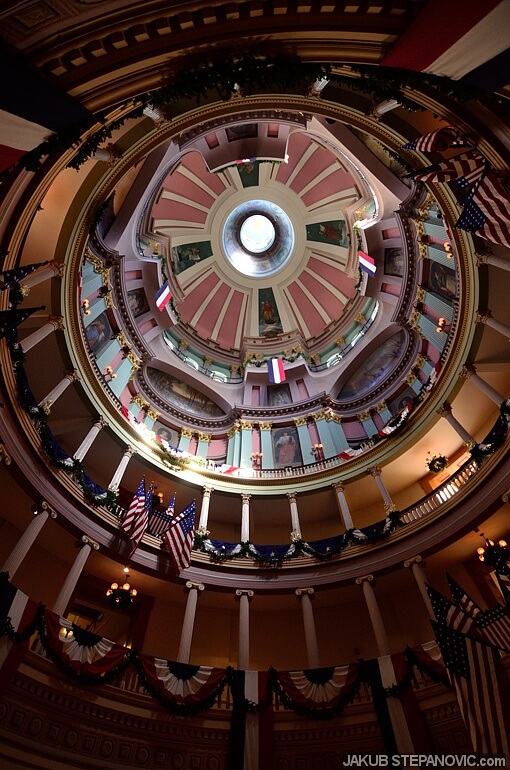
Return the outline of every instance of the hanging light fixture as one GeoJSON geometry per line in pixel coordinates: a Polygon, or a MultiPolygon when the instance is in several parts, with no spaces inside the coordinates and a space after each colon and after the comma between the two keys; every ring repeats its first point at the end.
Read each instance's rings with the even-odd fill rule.
{"type": "Polygon", "coordinates": [[[477,548],[478,559],[491,567],[498,568],[510,561],[510,550],[505,540],[501,539],[496,543],[492,540],[485,538],[486,547],[481,547],[477,548]]]}
{"type": "Polygon", "coordinates": [[[113,582],[110,587],[106,592],[106,594],[109,604],[113,606],[127,607],[132,603],[137,594],[137,590],[131,587],[129,582],[130,576],[128,566],[123,569],[124,575],[124,582],[121,586],[118,582],[113,582]]]}

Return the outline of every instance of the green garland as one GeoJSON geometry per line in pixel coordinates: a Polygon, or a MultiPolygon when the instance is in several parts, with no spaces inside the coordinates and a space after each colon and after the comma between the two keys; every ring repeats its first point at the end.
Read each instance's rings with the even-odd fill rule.
{"type": "MultiPolygon", "coordinates": [[[[424,73],[372,65],[349,65],[351,75],[331,73],[331,65],[303,63],[299,57],[279,55],[257,56],[249,53],[239,57],[224,57],[203,62],[199,67],[178,73],[174,80],[161,88],[141,94],[131,101],[120,106],[124,116],[110,122],[106,111],[97,114],[90,120],[58,133],[22,157],[18,165],[32,172],[39,170],[44,156],[56,156],[76,147],[76,152],[68,164],[69,168],[77,169],[129,119],[142,117],[145,106],[149,104],[166,112],[181,100],[195,100],[197,104],[215,95],[227,102],[235,91],[234,86],[239,86],[243,95],[276,91],[282,93],[307,90],[317,78],[327,77],[332,83],[369,96],[377,100],[396,99],[403,108],[413,111],[426,109],[402,93],[404,89],[412,91],[427,87],[444,97],[450,98],[460,103],[465,103],[476,99],[500,113],[507,109],[507,101],[503,98],[457,81],[424,73]],[[91,130],[91,135],[82,141],[82,134],[91,130]]],[[[12,172],[15,166],[0,174],[0,181],[12,172]]],[[[335,67],[345,66],[338,62],[335,67]]]]}

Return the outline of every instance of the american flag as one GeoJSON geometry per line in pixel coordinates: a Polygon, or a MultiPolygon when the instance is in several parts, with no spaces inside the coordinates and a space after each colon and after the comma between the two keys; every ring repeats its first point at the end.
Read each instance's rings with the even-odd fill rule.
{"type": "Polygon", "coordinates": [[[491,646],[467,636],[442,622],[432,621],[436,639],[453,685],[464,722],[470,734],[473,750],[476,754],[507,754],[508,748],[496,670],[498,654],[491,646]]]}
{"type": "Polygon", "coordinates": [[[174,494],[166,510],[162,511],[156,509],[149,513],[149,520],[148,529],[151,534],[155,536],[161,536],[170,526],[175,514],[175,494],[174,494]]]}
{"type": "Polygon", "coordinates": [[[507,607],[510,611],[510,568],[507,566],[496,569],[496,576],[502,592],[507,607]]]}
{"type": "Polygon", "coordinates": [[[423,152],[429,152],[446,150],[451,147],[473,147],[473,141],[468,137],[462,134],[460,130],[451,126],[446,126],[421,136],[410,142],[402,146],[401,149],[408,150],[415,150],[423,152]]]}
{"type": "Polygon", "coordinates": [[[146,494],[145,487],[145,476],[140,481],[131,503],[125,515],[121,525],[122,530],[127,533],[130,533],[134,523],[138,516],[143,510],[145,503],[146,494]]]}
{"type": "Polygon", "coordinates": [[[412,175],[415,181],[429,182],[444,182],[456,180],[461,180],[461,184],[466,187],[474,185],[480,180],[487,170],[487,163],[484,157],[476,150],[472,150],[465,153],[460,154],[446,161],[423,170],[412,175]]]}
{"type": "Polygon", "coordinates": [[[174,519],[170,527],[162,536],[163,542],[167,545],[174,568],[177,574],[188,567],[190,563],[191,551],[194,540],[194,531],[196,503],[194,501],[179,514],[174,519]]]}
{"type": "Polygon", "coordinates": [[[427,592],[429,596],[434,614],[439,624],[481,640],[481,638],[476,626],[474,619],[467,614],[460,608],[456,606],[444,596],[430,585],[426,584],[427,592]]]}
{"type": "Polygon", "coordinates": [[[149,512],[152,507],[152,503],[154,487],[154,482],[152,482],[146,495],[144,505],[142,510],[135,521],[133,527],[130,537],[131,545],[132,545],[131,556],[135,552],[144,534],[147,529],[149,517],[149,512]]]}
{"type": "Polygon", "coordinates": [[[49,264],[49,261],[45,261],[40,263],[32,264],[5,271],[0,271],[0,290],[5,290],[10,287],[14,286],[39,268],[49,264]]]}
{"type": "Polygon", "coordinates": [[[455,226],[471,233],[476,233],[480,236],[495,243],[505,246],[510,247],[510,192],[498,178],[493,170],[489,170],[474,188],[463,203],[464,209],[455,226]]]}
{"type": "Polygon", "coordinates": [[[500,605],[488,610],[482,610],[478,605],[448,573],[447,576],[448,582],[455,604],[474,620],[482,638],[489,643],[506,652],[510,652],[510,616],[506,608],[500,605]]]}

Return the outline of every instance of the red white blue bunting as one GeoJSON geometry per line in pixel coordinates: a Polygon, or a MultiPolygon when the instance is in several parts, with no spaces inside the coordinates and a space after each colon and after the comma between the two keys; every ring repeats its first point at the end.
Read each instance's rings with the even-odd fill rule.
{"type": "Polygon", "coordinates": [[[226,682],[227,670],[218,668],[206,666],[198,666],[170,661],[142,654],[138,654],[137,658],[138,666],[143,682],[149,691],[154,697],[179,706],[199,705],[207,708],[207,703],[211,700],[211,706],[215,698],[223,688],[226,682]]]}

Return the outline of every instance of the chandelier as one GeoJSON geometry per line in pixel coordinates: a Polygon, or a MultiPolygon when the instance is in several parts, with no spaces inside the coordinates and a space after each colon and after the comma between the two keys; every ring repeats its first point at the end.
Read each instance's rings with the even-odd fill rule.
{"type": "Polygon", "coordinates": [[[129,582],[130,576],[128,566],[123,569],[125,582],[120,586],[118,582],[113,582],[106,592],[106,594],[109,604],[113,606],[127,607],[132,603],[137,594],[137,590],[131,587],[129,582]]]}
{"type": "Polygon", "coordinates": [[[496,543],[488,538],[485,538],[486,548],[480,547],[477,549],[478,559],[493,568],[499,569],[510,561],[510,549],[509,549],[506,541],[502,539],[496,543]]]}

